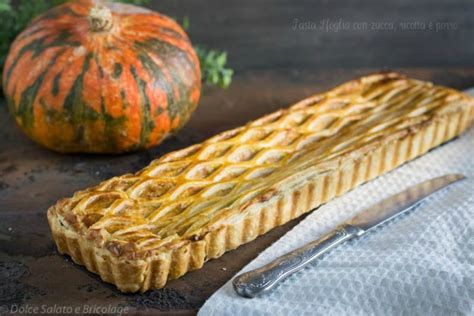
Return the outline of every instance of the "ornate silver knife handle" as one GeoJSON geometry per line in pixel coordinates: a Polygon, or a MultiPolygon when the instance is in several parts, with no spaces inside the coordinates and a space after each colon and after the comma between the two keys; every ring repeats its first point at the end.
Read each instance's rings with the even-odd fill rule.
{"type": "Polygon", "coordinates": [[[312,242],[302,247],[292,251],[284,255],[262,267],[242,274],[236,277],[233,281],[233,286],[236,292],[241,296],[251,298],[270,290],[294,273],[300,270],[309,263],[321,256],[338,245],[364,233],[363,229],[350,225],[345,225],[332,232],[321,239],[312,242]]]}

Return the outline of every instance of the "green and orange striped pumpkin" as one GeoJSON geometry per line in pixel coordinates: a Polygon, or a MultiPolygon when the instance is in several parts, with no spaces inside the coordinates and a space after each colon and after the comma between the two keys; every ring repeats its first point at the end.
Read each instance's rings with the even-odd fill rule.
{"type": "Polygon", "coordinates": [[[200,97],[201,77],[198,59],[190,41],[181,27],[171,18],[137,6],[93,0],[80,0],[66,3],[50,10],[35,19],[14,41],[6,61],[3,76],[3,87],[12,113],[21,129],[32,139],[50,149],[62,152],[117,153],[147,148],[159,143],[170,133],[174,132],[185,124],[196,107],[200,97]]]}

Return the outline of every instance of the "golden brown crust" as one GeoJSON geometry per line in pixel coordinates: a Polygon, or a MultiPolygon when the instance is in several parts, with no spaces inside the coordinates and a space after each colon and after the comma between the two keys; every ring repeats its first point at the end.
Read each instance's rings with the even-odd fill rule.
{"type": "Polygon", "coordinates": [[[174,279],[191,270],[199,269],[206,260],[218,257],[228,250],[233,249],[351,189],[424,153],[430,149],[458,135],[472,123],[474,115],[473,100],[456,91],[403,77],[393,72],[369,76],[347,83],[328,92],[304,100],[286,110],[277,111],[243,127],[222,133],[203,143],[163,156],[138,173],[114,178],[59,202],[47,212],[54,239],[60,252],[70,255],[76,263],[85,265],[88,270],[100,274],[103,280],[114,284],[125,293],[163,287],[168,279],[174,279]]]}

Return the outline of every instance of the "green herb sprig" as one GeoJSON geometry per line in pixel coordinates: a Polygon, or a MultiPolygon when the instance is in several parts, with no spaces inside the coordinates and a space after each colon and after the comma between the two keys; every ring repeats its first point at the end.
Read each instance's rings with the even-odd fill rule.
{"type": "MultiPolygon", "coordinates": [[[[67,2],[68,0],[20,0],[17,6],[13,7],[10,0],[0,0],[0,75],[3,71],[3,66],[10,46],[15,38],[28,24],[35,17],[47,10],[57,5],[67,2]]],[[[197,44],[195,48],[200,61],[203,80],[206,84],[215,85],[222,88],[226,88],[231,84],[233,73],[233,69],[226,68],[227,62],[227,52],[206,48],[197,44]]],[[[120,2],[141,5],[149,4],[149,0],[113,0],[116,2],[120,2]]],[[[189,27],[189,19],[184,17],[181,24],[186,31],[189,27]]]]}
{"type": "Polygon", "coordinates": [[[209,49],[205,47],[201,46],[195,46],[196,52],[200,61],[202,75],[206,82],[212,85],[218,86],[222,88],[226,88],[230,85],[232,78],[233,74],[233,70],[225,67],[227,63],[227,52],[223,51],[209,49]]]}

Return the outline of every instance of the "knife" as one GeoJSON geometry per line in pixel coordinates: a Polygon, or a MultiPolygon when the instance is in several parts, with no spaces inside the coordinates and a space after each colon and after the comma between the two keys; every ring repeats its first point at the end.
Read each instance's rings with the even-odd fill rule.
{"type": "Polygon", "coordinates": [[[403,191],[373,205],[341,225],[333,231],[322,238],[311,242],[282,256],[262,267],[239,275],[233,281],[233,286],[236,292],[241,296],[251,298],[263,293],[268,292],[283,280],[300,270],[308,264],[344,242],[363,235],[372,229],[379,226],[411,209],[427,197],[439,190],[443,189],[449,185],[465,178],[465,176],[460,174],[449,174],[414,185],[403,191]]]}

